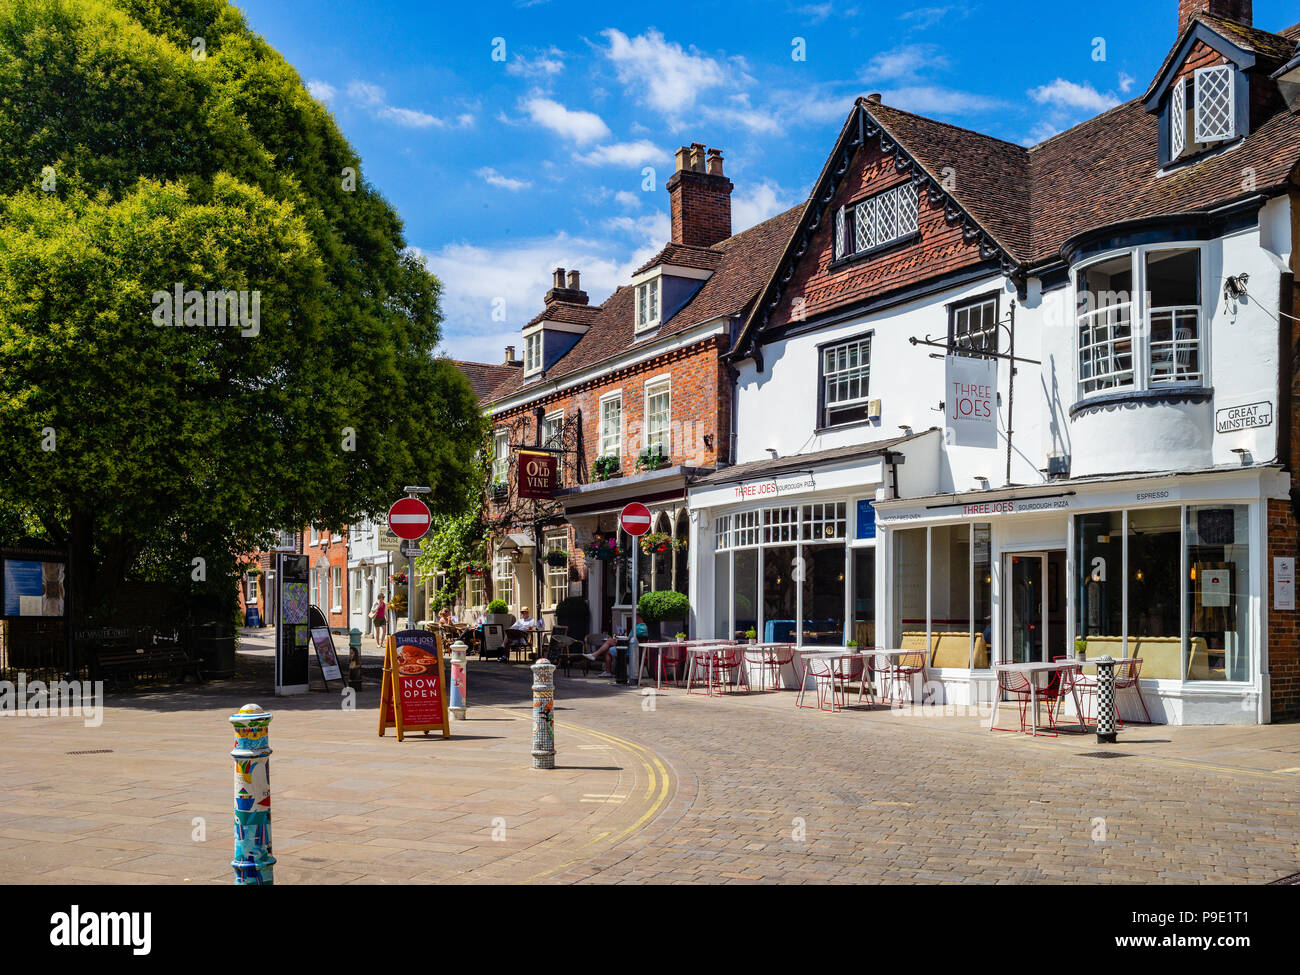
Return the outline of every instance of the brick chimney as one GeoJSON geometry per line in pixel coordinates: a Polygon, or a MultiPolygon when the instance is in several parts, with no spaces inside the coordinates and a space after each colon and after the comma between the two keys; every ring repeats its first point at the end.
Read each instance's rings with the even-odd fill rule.
{"type": "Polygon", "coordinates": [[[522,361],[516,358],[516,347],[512,345],[506,345],[505,352],[504,365],[511,366],[522,365],[522,361]]]}
{"type": "Polygon", "coordinates": [[[1178,32],[1180,37],[1197,14],[1208,14],[1237,22],[1248,26],[1252,26],[1252,0],[1179,0],[1179,19],[1178,32]]]}
{"type": "Polygon", "coordinates": [[[553,286],[546,294],[544,298],[545,305],[549,306],[555,302],[560,301],[584,305],[589,303],[589,295],[580,289],[580,272],[576,270],[569,270],[566,278],[566,272],[564,268],[555,268],[553,272],[553,286]]]}
{"type": "Polygon", "coordinates": [[[691,147],[680,147],[676,153],[676,171],[666,184],[670,197],[671,237],[673,243],[701,246],[710,246],[731,236],[731,196],[733,185],[723,172],[723,158],[720,150],[711,148],[706,151],[703,143],[692,143],[691,147]]]}

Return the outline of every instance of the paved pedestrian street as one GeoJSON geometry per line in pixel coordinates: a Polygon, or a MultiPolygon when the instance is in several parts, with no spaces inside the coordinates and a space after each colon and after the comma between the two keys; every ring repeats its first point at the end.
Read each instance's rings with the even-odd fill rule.
{"type": "Polygon", "coordinates": [[[271,709],[272,806],[276,883],[930,883],[1266,883],[1300,871],[1296,794],[1300,781],[1300,728],[1293,724],[1238,728],[1127,726],[1116,745],[1099,750],[1093,735],[1040,739],[987,731],[978,716],[899,715],[883,708],[834,714],[795,709],[791,693],[710,698],[674,689],[638,691],[593,678],[557,676],[557,769],[531,770],[530,674],[525,666],[471,662],[469,719],[453,724],[453,736],[378,737],[373,681],[348,711],[333,692],[277,700],[265,693],[264,662],[244,655],[239,680],[109,696],[102,727],[87,727],[80,717],[9,716],[0,740],[0,773],[10,787],[0,800],[0,876],[8,883],[230,883],[232,735],[227,717],[248,700],[271,709]]]}

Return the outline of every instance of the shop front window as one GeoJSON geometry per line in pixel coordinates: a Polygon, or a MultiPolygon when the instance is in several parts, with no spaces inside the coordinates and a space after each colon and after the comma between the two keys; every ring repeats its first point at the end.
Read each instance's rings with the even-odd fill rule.
{"type": "Polygon", "coordinates": [[[1187,595],[1189,638],[1186,649],[1186,679],[1193,681],[1250,680],[1249,582],[1248,507],[1244,505],[1187,507],[1186,523],[1188,580],[1187,595]]]}
{"type": "Polygon", "coordinates": [[[731,553],[726,551],[715,553],[714,588],[715,595],[714,604],[714,626],[713,633],[716,638],[731,638],[731,610],[732,606],[731,593],[731,553]]]}
{"type": "Polygon", "coordinates": [[[978,642],[977,654],[982,656],[988,652],[983,634],[972,633],[970,543],[971,526],[966,524],[933,527],[931,537],[930,598],[932,667],[969,668],[973,638],[978,642]]]}
{"type": "Polygon", "coordinates": [[[1180,651],[1181,645],[1181,521],[1179,508],[1133,509],[1127,512],[1127,566],[1125,577],[1128,586],[1127,619],[1128,656],[1143,658],[1142,677],[1176,679],[1181,677],[1180,651]]]}
{"type": "Polygon", "coordinates": [[[858,644],[860,649],[876,646],[875,629],[875,590],[876,550],[872,548],[859,548],[854,551],[853,564],[854,599],[853,606],[853,638],[858,644]]]}
{"type": "Polygon", "coordinates": [[[798,629],[797,586],[795,580],[795,563],[798,553],[797,547],[793,545],[766,547],[763,552],[764,560],[763,604],[764,631],[761,638],[766,642],[796,642],[798,629]]]}
{"type": "MultiPolygon", "coordinates": [[[[1113,656],[1120,656],[1122,651],[1123,617],[1123,525],[1121,512],[1102,512],[1076,516],[1075,522],[1077,593],[1076,603],[1078,616],[1075,634],[1088,639],[1091,644],[1104,645],[1113,656]]],[[[1100,656],[1102,651],[1089,648],[1088,656],[1100,656]]]]}
{"type": "Polygon", "coordinates": [[[974,640],[972,664],[972,669],[988,669],[993,659],[991,525],[987,524],[974,524],[973,530],[972,569],[973,608],[972,619],[978,639],[974,640]],[[985,649],[981,656],[980,647],[981,639],[985,649]]]}
{"type": "MultiPolygon", "coordinates": [[[[759,551],[755,548],[736,550],[734,556],[734,631],[733,638],[743,638],[745,633],[750,630],[757,632],[757,610],[759,603],[758,575],[759,551]]],[[[720,631],[720,636],[728,636],[725,632],[720,631]]]]}
{"type": "Polygon", "coordinates": [[[893,555],[894,601],[894,619],[893,646],[902,649],[927,649],[926,633],[927,621],[926,592],[927,537],[928,528],[902,530],[894,533],[893,555]]]}
{"type": "Polygon", "coordinates": [[[845,605],[845,546],[841,544],[807,545],[803,547],[802,614],[802,644],[816,646],[843,646],[846,640],[844,613],[845,605]]]}

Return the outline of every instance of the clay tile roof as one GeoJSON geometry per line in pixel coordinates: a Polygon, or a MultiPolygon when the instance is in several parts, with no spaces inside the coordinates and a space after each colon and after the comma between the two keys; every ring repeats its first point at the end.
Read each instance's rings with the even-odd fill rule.
{"type": "Polygon", "coordinates": [[[482,403],[498,386],[510,381],[522,373],[522,366],[514,365],[494,364],[456,360],[450,360],[468,380],[472,389],[482,403]]]}
{"type": "Polygon", "coordinates": [[[1030,214],[1024,200],[1030,188],[1029,158],[1026,148],[996,138],[880,104],[862,103],[869,114],[916,158],[936,181],[945,182],[945,169],[951,167],[955,181],[953,194],[961,205],[1014,256],[1023,259],[1030,250],[1030,214]]]}
{"type": "MultiPolygon", "coordinates": [[[[790,239],[803,208],[803,203],[708,248],[669,244],[643,270],[663,260],[668,263],[714,270],[695,297],[654,333],[660,338],[721,317],[742,315],[770,276],[783,249],[790,239]]],[[[634,289],[621,285],[601,306],[585,306],[599,311],[585,335],[545,374],[545,381],[558,379],[622,355],[636,344],[634,325],[634,289]]],[[[492,391],[489,402],[501,399],[527,388],[520,368],[507,380],[492,391]]],[[[552,317],[549,310],[537,319],[552,317]]]]}
{"type": "Polygon", "coordinates": [[[1197,15],[1197,19],[1228,40],[1246,50],[1260,55],[1269,60],[1278,61],[1286,60],[1291,55],[1292,46],[1284,34],[1273,33],[1214,15],[1202,13],[1197,15]]]}
{"type": "Polygon", "coordinates": [[[549,321],[573,324],[589,325],[599,316],[600,310],[599,306],[595,306],[561,301],[555,301],[527,323],[526,328],[543,321],[549,321]]]}

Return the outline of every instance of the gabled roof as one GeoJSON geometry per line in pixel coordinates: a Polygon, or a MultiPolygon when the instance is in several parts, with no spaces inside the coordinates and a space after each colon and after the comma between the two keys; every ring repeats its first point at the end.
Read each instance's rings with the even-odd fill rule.
{"type": "Polygon", "coordinates": [[[1290,44],[1284,33],[1273,33],[1214,15],[1202,13],[1193,17],[1166,56],[1142,99],[1148,109],[1152,110],[1173,81],[1176,70],[1198,39],[1245,68],[1263,67],[1266,74],[1288,57],[1290,44]]]}
{"type": "Polygon", "coordinates": [[[522,372],[522,365],[493,364],[458,360],[450,360],[469,382],[472,389],[482,403],[491,394],[493,390],[522,372]]]}
{"type": "MultiPolygon", "coordinates": [[[[656,256],[671,264],[709,269],[714,271],[692,299],[654,332],[656,338],[670,336],[719,318],[743,316],[771,272],[781,248],[785,245],[804,205],[799,205],[707,248],[669,244],[656,256]]],[[[539,388],[548,392],[551,382],[603,363],[613,363],[646,342],[635,335],[634,289],[623,284],[600,306],[582,306],[590,328],[559,361],[547,370],[539,388]]],[[[488,403],[522,392],[535,383],[531,376],[526,384],[519,368],[492,391],[488,403]]],[[[557,302],[532,321],[552,319],[557,302]]],[[[654,259],[640,269],[645,270],[656,265],[654,259]]]]}
{"type": "MultiPolygon", "coordinates": [[[[1209,154],[1161,174],[1159,167],[1159,118],[1145,108],[1146,95],[1114,108],[1028,149],[982,134],[858,98],[811,192],[807,207],[731,354],[748,355],[806,248],[809,236],[828,215],[841,177],[847,172],[852,155],[865,145],[878,145],[935,200],[943,200],[949,220],[961,221],[986,256],[1001,255],[1004,270],[1019,277],[1061,260],[1063,246],[1079,235],[1134,220],[1201,213],[1256,196],[1281,193],[1300,157],[1300,117],[1279,105],[1228,153],[1209,154]],[[1254,189],[1242,187],[1242,174],[1247,166],[1255,172],[1254,189]],[[950,166],[956,179],[944,179],[950,166]]],[[[1195,30],[1209,31],[1255,56],[1268,71],[1289,57],[1300,35],[1300,23],[1277,34],[1203,15],[1189,27],[1167,59],[1161,73],[1167,73],[1175,53],[1195,30]]]]}
{"type": "Polygon", "coordinates": [[[543,321],[559,322],[570,324],[590,325],[600,314],[599,306],[563,301],[555,301],[532,319],[524,327],[525,329],[543,321]]]}

